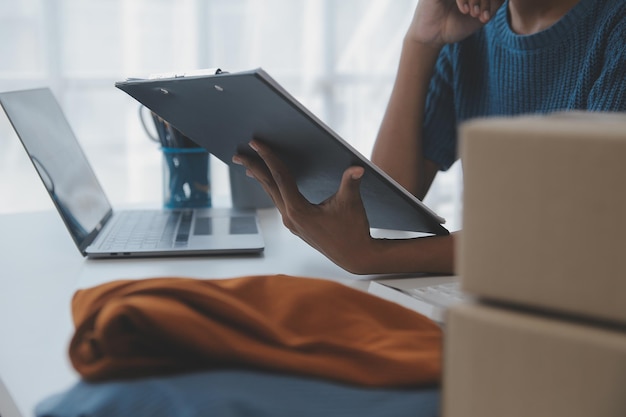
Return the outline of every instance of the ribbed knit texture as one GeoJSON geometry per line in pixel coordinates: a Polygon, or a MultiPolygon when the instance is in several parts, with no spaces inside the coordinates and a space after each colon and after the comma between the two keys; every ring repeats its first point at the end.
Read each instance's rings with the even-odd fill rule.
{"type": "Polygon", "coordinates": [[[438,60],[427,100],[424,131],[424,151],[427,158],[434,161],[445,171],[457,160],[457,128],[460,123],[470,118],[531,113],[547,113],[561,110],[626,111],[626,2],[622,0],[582,0],[560,20],[544,31],[531,35],[517,35],[511,30],[508,20],[508,0],[485,27],[460,43],[448,45],[443,49],[438,60]]]}

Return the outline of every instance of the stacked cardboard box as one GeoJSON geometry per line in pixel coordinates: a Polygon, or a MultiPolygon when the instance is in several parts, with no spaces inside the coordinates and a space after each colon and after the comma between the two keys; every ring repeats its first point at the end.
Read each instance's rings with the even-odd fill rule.
{"type": "Polygon", "coordinates": [[[626,114],[565,113],[548,116],[526,116],[472,121],[461,127],[461,148],[464,171],[463,228],[458,240],[457,263],[464,290],[478,297],[481,303],[452,309],[447,320],[444,385],[444,412],[446,417],[583,416],[626,416],[626,185],[626,114]]]}

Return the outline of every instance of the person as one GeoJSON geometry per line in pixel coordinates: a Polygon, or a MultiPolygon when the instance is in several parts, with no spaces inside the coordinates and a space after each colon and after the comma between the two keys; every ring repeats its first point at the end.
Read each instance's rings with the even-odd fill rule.
{"type": "MultiPolygon", "coordinates": [[[[545,113],[559,110],[626,111],[626,1],[615,0],[419,0],[404,40],[395,83],[372,153],[372,161],[418,198],[424,199],[438,171],[448,169],[457,159],[456,131],[459,124],[470,118],[527,113],[545,113]]],[[[261,158],[251,158],[237,153],[232,161],[245,166],[248,175],[257,179],[273,199],[282,216],[285,226],[342,268],[356,274],[420,272],[454,273],[454,234],[406,239],[377,239],[372,237],[360,196],[359,181],[364,172],[362,167],[348,167],[344,173],[337,193],[320,204],[311,204],[300,194],[293,178],[268,146],[253,138],[249,144],[261,158]]]]}

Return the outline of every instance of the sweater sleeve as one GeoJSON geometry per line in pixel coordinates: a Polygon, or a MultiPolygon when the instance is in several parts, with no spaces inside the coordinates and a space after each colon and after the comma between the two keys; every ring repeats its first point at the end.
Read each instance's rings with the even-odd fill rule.
{"type": "Polygon", "coordinates": [[[452,83],[451,45],[446,45],[442,50],[438,58],[427,96],[424,116],[423,139],[423,150],[425,158],[434,162],[444,171],[450,168],[457,158],[456,131],[456,116],[454,102],[454,95],[452,83]]]}
{"type": "Polygon", "coordinates": [[[595,111],[626,111],[626,11],[624,11],[620,19],[612,31],[607,41],[606,48],[604,52],[604,65],[589,94],[588,101],[588,110],[595,111]]]}

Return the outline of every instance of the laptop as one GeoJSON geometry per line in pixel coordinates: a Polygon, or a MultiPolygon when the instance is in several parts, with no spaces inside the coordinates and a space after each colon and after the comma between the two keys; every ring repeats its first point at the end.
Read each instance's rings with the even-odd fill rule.
{"type": "Polygon", "coordinates": [[[425,275],[407,278],[383,278],[370,281],[368,291],[373,294],[418,312],[441,324],[445,322],[446,309],[463,302],[471,301],[473,297],[463,292],[460,285],[460,278],[456,276],[440,276],[425,275]]]}
{"type": "Polygon", "coordinates": [[[264,250],[264,242],[255,210],[227,208],[199,208],[189,209],[117,210],[113,209],[68,122],[58,102],[49,88],[33,89],[0,93],[0,103],[23,145],[51,198],[80,252],[88,258],[115,258],[248,253],[258,253],[264,250]]]}

